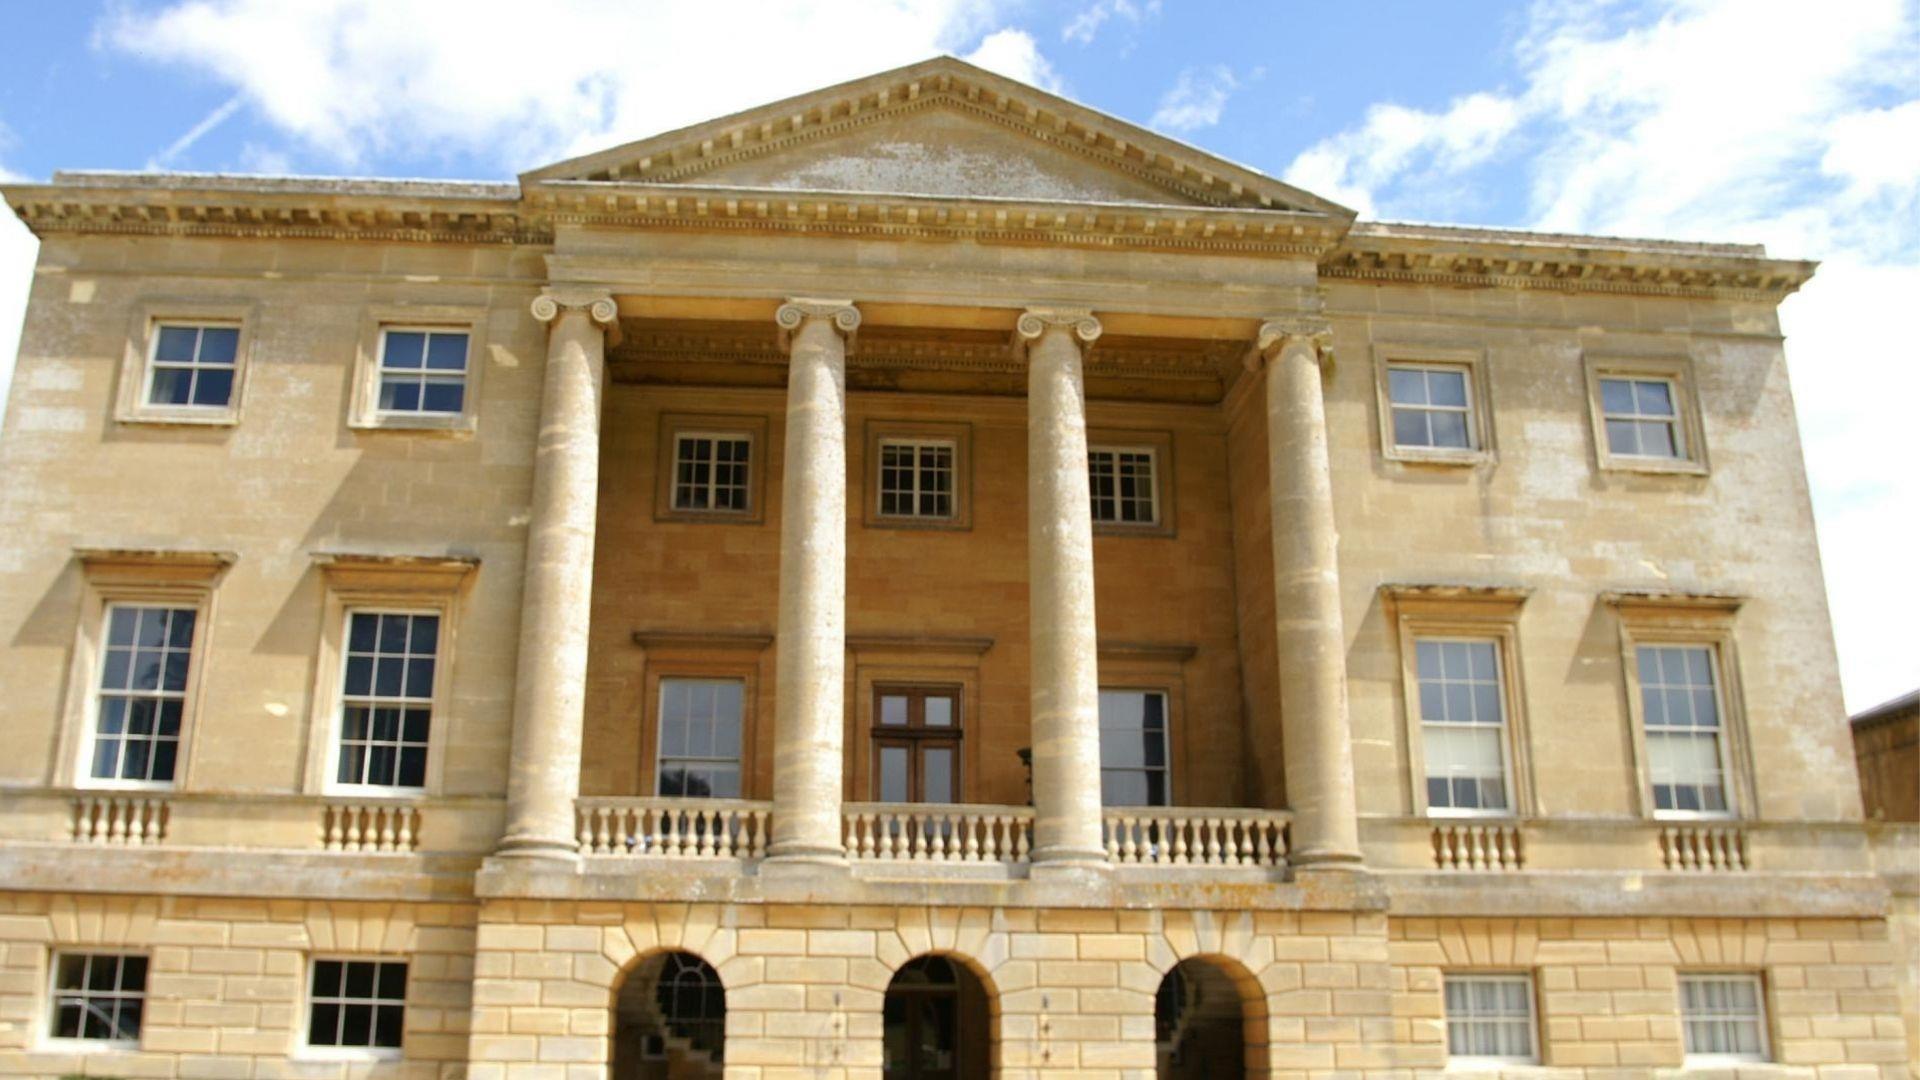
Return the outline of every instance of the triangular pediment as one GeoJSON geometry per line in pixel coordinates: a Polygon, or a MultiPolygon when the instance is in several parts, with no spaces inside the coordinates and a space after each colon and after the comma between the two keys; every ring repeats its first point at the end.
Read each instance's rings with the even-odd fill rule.
{"type": "Polygon", "coordinates": [[[1123,121],[950,57],[942,57],[541,168],[521,177],[527,183],[555,180],[928,197],[1273,210],[1351,219],[1351,211],[1297,188],[1123,121]]]}

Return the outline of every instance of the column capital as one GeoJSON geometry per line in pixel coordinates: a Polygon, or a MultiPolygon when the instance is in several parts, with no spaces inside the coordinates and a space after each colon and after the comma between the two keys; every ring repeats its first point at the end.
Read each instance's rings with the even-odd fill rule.
{"type": "Polygon", "coordinates": [[[838,333],[845,337],[850,348],[863,317],[852,300],[790,297],[775,312],[775,321],[780,330],[780,344],[783,351],[790,348],[793,335],[810,319],[827,319],[838,333]]]}
{"type": "Polygon", "coordinates": [[[609,290],[600,287],[563,285],[547,287],[529,306],[535,319],[543,323],[551,323],[564,310],[584,310],[593,322],[611,328],[617,328],[618,307],[609,290]]]}
{"type": "Polygon", "coordinates": [[[1103,330],[1102,325],[1089,309],[1045,307],[1032,307],[1023,311],[1016,322],[1015,339],[1017,345],[1030,345],[1052,329],[1068,330],[1082,343],[1090,344],[1099,338],[1103,330]]]}
{"type": "Polygon", "coordinates": [[[1260,364],[1277,358],[1289,344],[1304,343],[1313,350],[1313,355],[1323,369],[1330,367],[1333,361],[1332,332],[1330,321],[1322,317],[1313,315],[1293,315],[1268,319],[1260,325],[1256,338],[1256,347],[1247,357],[1247,368],[1256,370],[1260,364]]]}

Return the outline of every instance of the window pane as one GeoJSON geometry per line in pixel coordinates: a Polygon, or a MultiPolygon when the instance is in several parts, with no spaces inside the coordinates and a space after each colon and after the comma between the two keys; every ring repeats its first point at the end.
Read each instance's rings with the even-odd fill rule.
{"type": "Polygon", "coordinates": [[[149,404],[168,405],[182,405],[191,403],[193,369],[162,367],[156,366],[152,372],[152,384],[149,400],[149,404]]]}
{"type": "Polygon", "coordinates": [[[954,752],[950,747],[928,747],[924,752],[923,763],[924,801],[932,803],[952,803],[955,799],[953,784],[954,752]]]}
{"type": "Polygon", "coordinates": [[[385,347],[382,359],[382,366],[391,369],[417,369],[422,368],[425,344],[425,334],[417,331],[388,331],[385,336],[385,347]]]}
{"type": "Polygon", "coordinates": [[[420,408],[423,412],[446,413],[458,413],[462,410],[464,402],[464,384],[458,382],[440,381],[433,381],[423,384],[420,408]]]}
{"type": "Polygon", "coordinates": [[[198,361],[204,365],[233,365],[237,353],[238,327],[206,327],[201,330],[198,354],[198,361]]]}
{"type": "Polygon", "coordinates": [[[881,724],[889,726],[905,726],[908,722],[908,709],[909,699],[903,695],[881,695],[880,720],[881,724]]]}
{"type": "Polygon", "coordinates": [[[202,370],[197,373],[191,395],[191,404],[215,407],[223,407],[229,403],[233,376],[232,372],[223,370],[202,370]]]}
{"type": "Polygon", "coordinates": [[[1627,380],[1611,379],[1600,379],[1603,412],[1610,415],[1631,414],[1634,410],[1634,396],[1631,384],[1627,380]]]}
{"type": "Polygon", "coordinates": [[[1427,428],[1427,413],[1423,410],[1395,408],[1393,414],[1394,442],[1401,446],[1429,446],[1432,440],[1427,428]]]}
{"type": "Polygon", "coordinates": [[[425,366],[429,369],[447,371],[463,371],[466,367],[468,351],[468,338],[467,334],[438,332],[430,335],[426,355],[425,366]]]}
{"type": "Polygon", "coordinates": [[[953,698],[931,695],[924,699],[926,727],[951,727],[953,723],[953,698]]]}
{"type": "Polygon", "coordinates": [[[1464,408],[1467,404],[1465,374],[1460,371],[1426,371],[1429,398],[1432,403],[1438,405],[1464,408]]]}
{"type": "Polygon", "coordinates": [[[185,364],[194,361],[198,331],[194,327],[164,326],[159,329],[154,358],[158,362],[185,364]]]}
{"type": "Polygon", "coordinates": [[[1463,449],[1469,446],[1468,432],[1465,412],[1436,411],[1429,414],[1433,435],[1433,444],[1438,447],[1463,449]]]}
{"type": "Polygon", "coordinates": [[[906,747],[884,746],[880,748],[880,800],[884,802],[906,802],[909,797],[909,757],[906,747]]]}

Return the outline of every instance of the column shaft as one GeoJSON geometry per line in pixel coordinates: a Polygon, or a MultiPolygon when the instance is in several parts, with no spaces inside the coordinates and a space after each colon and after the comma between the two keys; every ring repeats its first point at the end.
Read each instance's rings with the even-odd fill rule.
{"type": "Polygon", "coordinates": [[[604,299],[590,306],[561,306],[544,297],[535,303],[535,316],[551,322],[530,510],[509,768],[507,827],[498,849],[501,855],[570,859],[577,856],[574,803],[578,796],[597,502],[599,433],[605,342],[601,323],[614,319],[613,303],[604,299]]]}
{"type": "Polygon", "coordinates": [[[780,309],[779,322],[791,334],[781,513],[780,595],[777,620],[773,813],[770,859],[785,862],[843,862],[842,814],[845,646],[846,480],[845,337],[858,323],[858,311],[843,301],[794,301],[780,309]]]}
{"type": "Polygon", "coordinates": [[[1030,617],[1031,623],[1031,727],[1035,836],[1031,858],[1036,866],[1105,866],[1102,826],[1094,576],[1081,342],[1097,338],[1100,326],[1090,315],[1028,314],[1020,319],[1019,332],[1028,344],[1030,617]]]}
{"type": "Polygon", "coordinates": [[[1345,645],[1340,598],[1337,547],[1318,340],[1326,331],[1274,333],[1262,328],[1261,349],[1269,358],[1266,389],[1279,677],[1287,789],[1294,818],[1292,862],[1300,865],[1358,863],[1360,857],[1346,688],[1345,645]]]}

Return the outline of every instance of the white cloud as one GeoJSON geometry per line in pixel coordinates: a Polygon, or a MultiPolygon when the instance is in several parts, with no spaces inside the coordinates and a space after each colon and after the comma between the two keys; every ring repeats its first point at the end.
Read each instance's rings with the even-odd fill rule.
{"type": "Polygon", "coordinates": [[[1512,99],[1492,93],[1475,93],[1454,100],[1445,111],[1429,112],[1392,104],[1371,105],[1361,126],[1321,141],[1300,154],[1284,173],[1287,181],[1358,210],[1364,216],[1376,215],[1375,192],[1384,185],[1411,173],[1416,167],[1441,174],[1461,172],[1485,162],[1520,123],[1520,107],[1512,99]]]}
{"type": "Polygon", "coordinates": [[[146,168],[156,171],[166,169],[183,153],[202,138],[234,115],[246,101],[242,95],[234,95],[213,110],[186,132],[148,161],[146,168]]]}
{"type": "Polygon", "coordinates": [[[1058,94],[1064,90],[1063,80],[1039,51],[1036,41],[1027,32],[1015,29],[1002,29],[986,36],[978,47],[963,58],[976,65],[1058,94]]]}
{"type": "Polygon", "coordinates": [[[1217,125],[1229,98],[1241,85],[1232,70],[1223,64],[1201,69],[1190,68],[1181,72],[1174,85],[1163,96],[1150,121],[1151,126],[1164,130],[1188,132],[1217,125]]]}
{"type": "Polygon", "coordinates": [[[1903,0],[1859,0],[1823,6],[1814,18],[1798,0],[1656,0],[1642,7],[1541,0],[1515,53],[1523,86],[1467,96],[1440,113],[1379,105],[1356,127],[1308,148],[1287,171],[1288,179],[1371,214],[1406,215],[1427,191],[1470,191],[1490,161],[1522,154],[1534,228],[1763,242],[1777,255],[1825,259],[1815,281],[1781,307],[1848,706],[1856,710],[1920,685],[1920,645],[1911,624],[1920,596],[1911,539],[1920,520],[1920,472],[1913,469],[1911,402],[1920,398],[1920,348],[1902,323],[1920,290],[1920,8],[1903,0]]]}
{"type": "MultiPolygon", "coordinates": [[[[610,4],[594,0],[547,0],[532,20],[520,0],[340,0],[291,4],[276,0],[177,0],[155,10],[118,10],[101,24],[99,39],[108,47],[209,74],[234,89],[261,118],[340,166],[358,167],[397,147],[416,153],[475,151],[511,170],[533,167],[566,154],[585,152],[966,46],[993,28],[998,0],[709,0],[700,4],[610,4]]],[[[979,57],[1021,74],[1052,77],[1030,36],[990,35],[979,57]]]]}
{"type": "Polygon", "coordinates": [[[1097,0],[1076,13],[1062,29],[1062,39],[1082,45],[1088,45],[1093,42],[1104,25],[1116,17],[1136,27],[1147,19],[1158,16],[1161,11],[1161,0],[1146,0],[1138,4],[1129,0],[1097,0]]]}

